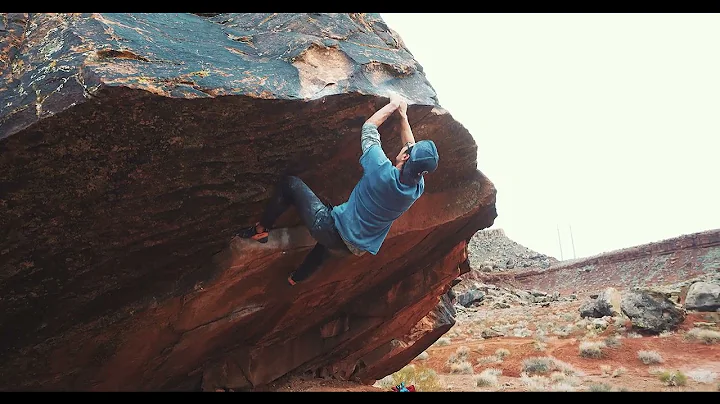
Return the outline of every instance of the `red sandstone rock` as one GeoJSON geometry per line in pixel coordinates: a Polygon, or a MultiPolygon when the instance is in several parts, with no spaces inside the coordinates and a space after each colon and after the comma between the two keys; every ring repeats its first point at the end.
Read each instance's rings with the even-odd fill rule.
{"type": "MultiPolygon", "coordinates": [[[[477,147],[471,134],[440,105],[420,66],[393,31],[375,14],[52,14],[2,14],[0,23],[0,251],[0,390],[205,390],[256,389],[288,374],[312,374],[371,381],[399,368],[432,343],[454,323],[452,307],[440,299],[466,264],[466,242],[477,230],[491,226],[496,215],[494,186],[477,168],[477,147]],[[284,174],[298,175],[329,203],[342,204],[361,175],[359,133],[362,122],[385,103],[390,89],[412,100],[407,112],[417,139],[434,139],[441,157],[438,170],[426,179],[426,194],[394,225],[378,256],[349,257],[326,264],[312,279],[291,289],[284,280],[309,249],[310,239],[292,210],[282,218],[266,245],[230,239],[236,228],[256,222],[276,182],[284,174]]],[[[394,157],[400,141],[392,119],[380,128],[386,153],[394,157]]]]}

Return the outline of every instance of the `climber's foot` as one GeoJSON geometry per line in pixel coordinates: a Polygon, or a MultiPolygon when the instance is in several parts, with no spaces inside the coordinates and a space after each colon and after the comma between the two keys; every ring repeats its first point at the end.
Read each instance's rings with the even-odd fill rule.
{"type": "Polygon", "coordinates": [[[296,283],[292,278],[294,274],[294,272],[290,274],[291,275],[287,278],[288,284],[292,286],[296,285],[297,281],[296,283]]]}
{"type": "Polygon", "coordinates": [[[260,232],[256,228],[260,225],[257,223],[256,225],[249,227],[241,229],[236,235],[238,237],[252,239],[261,243],[268,243],[269,235],[266,228],[264,231],[260,232]]]}

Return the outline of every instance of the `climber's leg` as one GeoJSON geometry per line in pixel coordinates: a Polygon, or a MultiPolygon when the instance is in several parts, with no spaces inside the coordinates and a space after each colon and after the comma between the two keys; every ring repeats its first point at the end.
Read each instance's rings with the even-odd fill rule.
{"type": "Polygon", "coordinates": [[[267,230],[272,229],[275,222],[291,205],[295,206],[300,217],[304,225],[309,229],[314,225],[317,212],[328,209],[307,185],[299,177],[289,176],[282,178],[268,204],[259,222],[252,226],[240,230],[237,235],[244,238],[252,238],[260,242],[267,242],[268,236],[267,230]]]}
{"type": "Polygon", "coordinates": [[[305,258],[297,270],[290,275],[288,282],[293,285],[306,279],[318,270],[326,260],[332,256],[342,257],[352,254],[342,239],[338,232],[331,214],[332,206],[327,205],[322,208],[318,209],[315,215],[315,221],[309,228],[310,233],[318,242],[305,258]]]}
{"type": "Polygon", "coordinates": [[[293,286],[296,282],[300,282],[306,279],[320,268],[321,265],[330,255],[329,249],[318,242],[306,256],[300,266],[289,276],[288,281],[293,286]]]}

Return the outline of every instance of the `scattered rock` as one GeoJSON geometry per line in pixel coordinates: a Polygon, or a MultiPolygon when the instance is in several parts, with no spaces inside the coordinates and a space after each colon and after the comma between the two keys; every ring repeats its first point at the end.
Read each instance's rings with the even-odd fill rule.
{"type": "Polygon", "coordinates": [[[592,299],[579,308],[581,318],[587,318],[585,317],[598,318],[608,316],[612,317],[621,315],[621,300],[622,298],[620,292],[614,288],[610,287],[602,291],[599,295],[590,295],[592,299]],[[591,296],[596,296],[595,299],[591,296]]]}
{"type": "Polygon", "coordinates": [[[673,331],[685,320],[685,312],[682,308],[678,307],[663,294],[656,291],[646,290],[627,291],[623,296],[621,302],[621,308],[623,313],[630,318],[633,328],[639,331],[652,334],[658,334],[663,331],[673,331]]]}
{"type": "Polygon", "coordinates": [[[469,289],[469,290],[457,296],[457,302],[461,305],[465,307],[469,307],[476,303],[482,302],[485,297],[485,293],[477,289],[469,289]]]}
{"type": "Polygon", "coordinates": [[[687,310],[691,310],[707,312],[711,312],[720,308],[720,284],[707,282],[694,282],[689,288],[685,300],[685,307],[687,310]]]}
{"type": "Polygon", "coordinates": [[[488,328],[490,329],[484,329],[481,333],[482,338],[486,339],[500,337],[504,336],[506,335],[502,332],[492,328],[488,328]]]}

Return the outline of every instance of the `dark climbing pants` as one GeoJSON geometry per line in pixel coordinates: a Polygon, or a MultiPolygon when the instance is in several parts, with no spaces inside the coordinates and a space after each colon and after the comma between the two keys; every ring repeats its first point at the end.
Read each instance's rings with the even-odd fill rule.
{"type": "Polygon", "coordinates": [[[299,177],[289,176],[281,180],[260,221],[261,225],[270,230],[276,221],[291,205],[295,206],[300,219],[308,229],[311,235],[317,242],[294,273],[292,279],[297,282],[303,281],[315,272],[327,258],[333,255],[347,255],[351,254],[338,232],[331,214],[332,206],[328,204],[324,204],[306,184],[299,177]]]}

